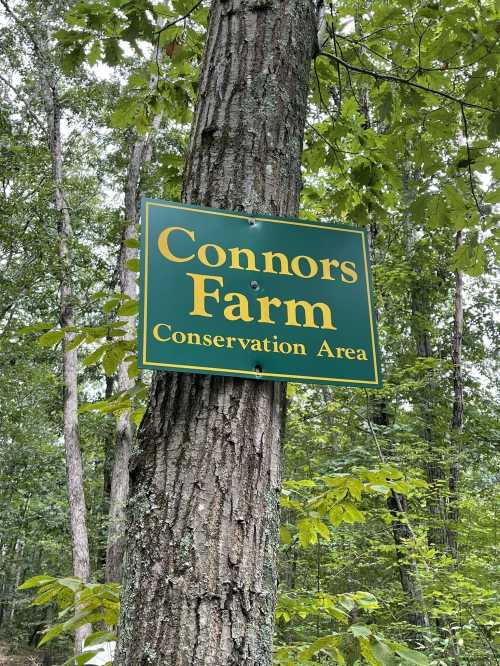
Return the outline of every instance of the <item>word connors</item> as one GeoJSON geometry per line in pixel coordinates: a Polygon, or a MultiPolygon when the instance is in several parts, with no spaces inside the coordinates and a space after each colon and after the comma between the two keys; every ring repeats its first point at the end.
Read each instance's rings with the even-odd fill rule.
{"type": "Polygon", "coordinates": [[[300,277],[306,279],[310,279],[320,275],[320,280],[335,280],[339,278],[344,284],[354,284],[359,280],[354,261],[344,261],[340,262],[336,259],[325,258],[318,261],[306,255],[295,256],[290,260],[284,253],[268,251],[260,253],[263,259],[263,268],[257,267],[257,257],[252,249],[236,247],[225,249],[219,245],[211,243],[204,244],[199,247],[196,254],[180,257],[173,253],[169,244],[169,237],[174,232],[179,232],[186,235],[195,243],[195,231],[180,227],[168,227],[161,232],[158,238],[158,247],[160,252],[167,260],[177,263],[191,262],[196,256],[203,265],[212,268],[218,268],[227,264],[229,259],[229,269],[242,270],[300,277]],[[246,266],[241,265],[242,259],[246,262],[246,266]]]}
{"type": "MultiPolygon", "coordinates": [[[[163,230],[158,236],[158,249],[163,257],[173,263],[189,263],[197,258],[201,264],[210,268],[219,268],[226,265],[231,269],[295,276],[305,279],[317,278],[323,280],[337,281],[347,285],[357,283],[358,277],[355,262],[326,258],[317,260],[306,255],[295,256],[290,259],[284,253],[268,251],[256,255],[254,251],[248,248],[233,247],[225,249],[219,245],[212,243],[206,243],[198,247],[196,252],[187,253],[173,250],[171,246],[171,235],[175,234],[178,240],[196,242],[195,231],[182,227],[171,226],[163,230]]],[[[286,326],[338,330],[334,324],[330,306],[322,302],[311,303],[305,300],[287,299],[265,296],[256,298],[252,303],[245,294],[233,291],[223,295],[223,301],[228,304],[223,308],[223,317],[229,321],[239,321],[273,325],[277,323],[275,318],[283,312],[286,326]]],[[[186,272],[193,282],[193,306],[189,315],[210,318],[214,317],[208,307],[221,303],[224,280],[222,276],[186,272]]]]}

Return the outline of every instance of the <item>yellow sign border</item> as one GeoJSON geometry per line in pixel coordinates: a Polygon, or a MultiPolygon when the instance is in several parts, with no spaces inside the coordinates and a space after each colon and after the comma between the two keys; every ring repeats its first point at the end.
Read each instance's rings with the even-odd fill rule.
{"type": "Polygon", "coordinates": [[[145,201],[145,225],[144,290],[143,333],[143,365],[180,369],[244,374],[255,378],[276,377],[294,379],[302,379],[332,382],[347,382],[378,385],[378,371],[372,308],[368,275],[368,264],[365,244],[362,230],[339,227],[328,228],[328,226],[282,219],[264,218],[256,216],[240,215],[194,208],[187,208],[183,206],[145,201]],[[256,221],[263,222],[271,222],[296,226],[317,228],[327,231],[342,231],[361,235],[365,273],[365,280],[369,314],[373,365],[375,381],[345,378],[336,378],[296,375],[290,375],[282,373],[272,373],[261,371],[251,371],[227,368],[217,368],[205,366],[196,366],[148,361],[146,357],[147,351],[147,338],[148,322],[147,318],[148,300],[148,276],[149,224],[149,213],[150,207],[157,207],[170,208],[204,214],[208,214],[246,220],[250,217],[256,221]]]}

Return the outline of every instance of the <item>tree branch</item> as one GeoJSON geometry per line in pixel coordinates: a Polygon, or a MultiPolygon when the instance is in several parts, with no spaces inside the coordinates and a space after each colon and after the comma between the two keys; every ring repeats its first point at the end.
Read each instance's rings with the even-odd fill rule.
{"type": "Polygon", "coordinates": [[[493,108],[475,104],[453,96],[445,92],[422,85],[398,76],[375,71],[355,66],[341,58],[328,52],[322,51],[317,56],[323,56],[329,59],[333,62],[342,65],[348,73],[354,72],[369,76],[376,79],[389,81],[410,86],[428,93],[436,95],[461,105],[463,107],[473,108],[494,113],[499,111],[493,108]]]}
{"type": "Polygon", "coordinates": [[[468,125],[463,102],[460,105],[464,131],[464,135],[466,143],[468,173],[471,192],[477,209],[481,216],[482,212],[478,200],[475,189],[471,165],[471,159],[472,161],[470,146],[469,142],[468,125]]]}
{"type": "Polygon", "coordinates": [[[160,47],[160,36],[164,31],[188,18],[195,11],[200,7],[204,0],[198,0],[188,12],[174,20],[168,23],[163,26],[155,33],[157,36],[155,48],[155,60],[157,71],[157,79],[156,84],[158,93],[159,91],[158,85],[161,74],[159,61],[160,47]]]}
{"type": "Polygon", "coordinates": [[[159,35],[166,30],[171,27],[181,22],[186,19],[202,4],[204,0],[198,0],[192,8],[182,16],[170,22],[158,30],[157,33],[159,35]]]}

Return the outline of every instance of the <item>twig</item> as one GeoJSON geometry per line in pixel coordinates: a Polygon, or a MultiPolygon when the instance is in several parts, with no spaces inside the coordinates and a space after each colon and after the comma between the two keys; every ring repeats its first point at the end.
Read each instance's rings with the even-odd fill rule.
{"type": "Polygon", "coordinates": [[[467,120],[464,107],[463,101],[460,105],[462,118],[463,122],[464,131],[464,135],[466,143],[467,159],[468,172],[471,192],[477,209],[481,216],[482,213],[475,190],[471,165],[471,153],[469,141],[468,126],[467,120]]]}
{"type": "MultiPolygon", "coordinates": [[[[385,456],[384,456],[377,437],[372,425],[371,419],[369,413],[369,398],[368,391],[364,390],[367,402],[367,411],[365,420],[368,424],[372,438],[376,446],[380,460],[381,460],[382,464],[386,464],[385,456]]],[[[396,504],[398,511],[402,517],[406,515],[406,523],[408,530],[413,540],[416,541],[416,535],[410,523],[408,515],[403,506],[402,503],[400,494],[391,488],[391,494],[396,504]]],[[[361,415],[358,415],[361,419],[361,415]]]]}
{"type": "MultiPolygon", "coordinates": [[[[335,54],[333,57],[337,64],[337,68],[339,80],[339,86],[341,80],[340,73],[340,69],[339,65],[345,61],[342,49],[339,43],[337,45],[336,34],[333,26],[329,32],[331,36],[334,44],[335,54]],[[340,59],[337,55],[337,48],[340,51],[341,57],[340,59]]],[[[361,106],[355,92],[352,82],[351,75],[349,69],[347,69],[347,74],[351,91],[359,107],[361,106]]],[[[333,9],[331,4],[330,7],[333,16],[333,9]]],[[[322,52],[318,55],[320,55],[327,52],[322,52]]]]}
{"type": "Polygon", "coordinates": [[[334,125],[339,116],[341,111],[341,101],[342,97],[341,90],[340,75],[339,78],[339,101],[337,113],[335,119],[330,110],[329,106],[325,103],[321,89],[321,85],[319,77],[317,70],[316,61],[313,62],[314,70],[319,95],[320,104],[328,114],[332,121],[334,125]]]}
{"type": "Polygon", "coordinates": [[[202,4],[204,0],[199,0],[191,9],[182,16],[170,22],[158,30],[158,34],[160,34],[164,31],[176,24],[186,19],[202,4]]]}
{"type": "Polygon", "coordinates": [[[161,27],[156,33],[157,37],[155,49],[155,59],[157,71],[157,90],[159,93],[158,86],[158,82],[161,74],[159,61],[160,45],[160,36],[164,31],[188,18],[202,3],[205,0],[198,0],[198,2],[189,10],[185,14],[170,22],[161,27]]]}
{"type": "Polygon", "coordinates": [[[472,619],[480,631],[480,632],[489,648],[494,659],[496,664],[500,664],[500,663],[497,657],[497,652],[492,644],[486,631],[484,627],[477,620],[475,616],[472,612],[470,605],[468,605],[468,611],[472,619]]]}
{"type": "Polygon", "coordinates": [[[333,151],[333,155],[336,161],[340,171],[343,177],[346,178],[347,185],[355,192],[359,191],[354,188],[351,182],[347,177],[338,156],[338,152],[346,152],[337,148],[320,132],[312,125],[306,120],[306,124],[330,147],[333,151]]]}
{"type": "MultiPolygon", "coordinates": [[[[388,58],[365,44],[360,40],[355,39],[351,37],[346,36],[336,32],[336,38],[341,39],[349,43],[360,47],[360,49],[364,49],[387,62],[392,66],[398,69],[405,69],[400,65],[398,65],[388,58]]],[[[358,53],[358,58],[362,64],[361,58],[358,53]]]]}

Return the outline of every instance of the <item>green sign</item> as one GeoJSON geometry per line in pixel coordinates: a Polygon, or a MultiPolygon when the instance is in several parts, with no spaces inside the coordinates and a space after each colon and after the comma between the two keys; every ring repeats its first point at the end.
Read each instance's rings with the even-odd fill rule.
{"type": "Polygon", "coordinates": [[[218,210],[146,198],[142,205],[141,288],[139,332],[139,364],[140,368],[239,376],[249,378],[320,383],[373,388],[382,386],[366,236],[363,230],[355,227],[218,210]]]}

